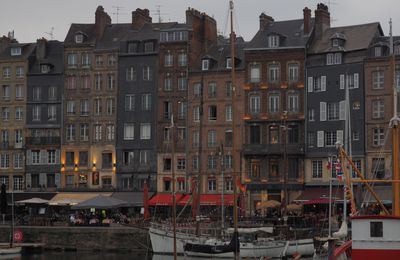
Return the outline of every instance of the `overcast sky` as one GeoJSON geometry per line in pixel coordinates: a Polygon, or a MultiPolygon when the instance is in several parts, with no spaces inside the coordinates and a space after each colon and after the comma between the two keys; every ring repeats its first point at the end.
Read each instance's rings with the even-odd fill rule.
{"type": "MultiPolygon", "coordinates": [[[[162,21],[170,21],[185,22],[185,11],[189,6],[216,18],[219,32],[226,35],[229,31],[227,24],[229,0],[0,0],[0,35],[7,35],[8,31],[14,30],[15,36],[19,42],[32,42],[39,38],[44,37],[50,39],[49,33],[53,30],[54,39],[63,41],[71,23],[94,23],[94,14],[98,5],[102,5],[111,17],[113,23],[131,23],[131,12],[137,8],[145,8],[149,9],[154,22],[159,21],[158,8],[162,21]],[[116,15],[118,8],[119,16],[116,15]]],[[[389,35],[389,18],[392,17],[394,35],[400,35],[400,0],[326,0],[325,2],[330,8],[332,26],[340,26],[374,22],[380,22],[385,35],[389,35]]],[[[313,10],[312,17],[318,2],[324,1],[310,0],[235,0],[235,30],[237,35],[243,36],[246,40],[250,40],[259,28],[258,16],[263,12],[273,17],[276,21],[302,18],[302,10],[306,6],[313,10]]]]}

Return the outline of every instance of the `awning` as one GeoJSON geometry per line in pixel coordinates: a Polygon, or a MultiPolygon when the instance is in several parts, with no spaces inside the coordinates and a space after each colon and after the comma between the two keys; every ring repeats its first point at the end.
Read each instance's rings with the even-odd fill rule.
{"type": "MultiPolygon", "coordinates": [[[[302,193],[294,202],[299,202],[305,205],[316,204],[328,204],[330,200],[329,197],[329,187],[306,187],[302,193]]],[[[332,201],[343,201],[343,187],[339,187],[335,186],[337,187],[332,187],[332,201]]]]}
{"type": "MultiPolygon", "coordinates": [[[[200,205],[205,206],[218,206],[222,205],[221,201],[221,194],[201,194],[200,199],[200,205]]],[[[233,194],[224,194],[224,205],[229,206],[233,206],[233,194]]],[[[191,204],[193,200],[193,199],[189,198],[192,196],[190,195],[185,195],[178,203],[178,205],[186,205],[186,203],[191,204]],[[188,202],[191,199],[191,201],[189,203],[188,202]]]]}
{"type": "MultiPolygon", "coordinates": [[[[149,206],[172,206],[172,194],[168,193],[159,193],[152,197],[149,201],[149,206]]],[[[184,195],[180,193],[175,195],[177,205],[178,203],[182,198],[184,195]]]]}
{"type": "MultiPolygon", "coordinates": [[[[13,193],[14,198],[14,202],[24,200],[35,198],[38,198],[48,200],[52,199],[56,194],[56,192],[26,192],[14,191],[14,195],[13,193]]],[[[11,199],[12,196],[11,192],[7,192],[7,201],[11,206],[12,197],[11,199]]]]}
{"type": "MultiPolygon", "coordinates": [[[[143,205],[143,192],[114,192],[111,196],[111,197],[119,199],[125,201],[132,207],[142,207],[143,205]]],[[[149,198],[151,198],[154,193],[153,192],[149,192],[148,195],[149,198]]]]}
{"type": "Polygon", "coordinates": [[[49,205],[56,205],[60,206],[65,205],[74,205],[87,200],[95,197],[101,194],[101,195],[106,196],[111,196],[112,193],[108,192],[101,193],[97,192],[61,192],[57,194],[49,201],[49,205]]]}

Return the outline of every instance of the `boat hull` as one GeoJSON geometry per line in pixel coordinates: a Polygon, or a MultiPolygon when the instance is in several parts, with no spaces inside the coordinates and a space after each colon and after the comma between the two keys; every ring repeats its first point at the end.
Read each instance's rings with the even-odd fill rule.
{"type": "Polygon", "coordinates": [[[23,248],[16,246],[18,247],[0,247],[0,255],[12,255],[21,253],[22,249],[23,248]]]}
{"type": "Polygon", "coordinates": [[[285,255],[287,256],[291,256],[295,254],[299,254],[302,256],[310,256],[314,254],[314,240],[312,239],[298,239],[300,240],[296,240],[288,241],[288,246],[286,252],[285,250],[285,255]]]}
{"type": "Polygon", "coordinates": [[[361,249],[363,250],[357,249],[352,249],[352,260],[362,260],[360,259],[367,260],[379,259],[390,260],[396,260],[400,259],[400,249],[386,250],[372,249],[366,250],[368,249],[361,249]]]}

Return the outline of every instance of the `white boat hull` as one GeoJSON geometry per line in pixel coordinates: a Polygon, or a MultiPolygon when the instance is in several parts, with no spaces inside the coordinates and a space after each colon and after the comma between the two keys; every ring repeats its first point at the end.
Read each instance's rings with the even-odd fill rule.
{"type": "Polygon", "coordinates": [[[21,247],[0,247],[0,255],[10,255],[17,254],[21,253],[22,249],[21,247]]]}
{"type": "Polygon", "coordinates": [[[314,243],[313,239],[301,239],[297,240],[294,240],[288,241],[288,246],[285,252],[286,257],[287,256],[291,256],[297,253],[298,254],[300,254],[302,256],[310,256],[314,254],[314,243]]]}

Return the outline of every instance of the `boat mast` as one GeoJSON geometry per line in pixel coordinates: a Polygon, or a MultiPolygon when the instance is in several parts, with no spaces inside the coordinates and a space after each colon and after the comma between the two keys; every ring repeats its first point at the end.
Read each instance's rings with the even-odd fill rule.
{"type": "Polygon", "coordinates": [[[175,172],[175,162],[174,164],[175,158],[175,143],[174,132],[175,134],[174,127],[174,117],[172,112],[171,119],[171,136],[172,140],[171,145],[171,160],[172,180],[172,209],[173,239],[173,254],[174,260],[178,259],[177,258],[176,237],[176,193],[175,172]]]}
{"type": "MultiPolygon", "coordinates": [[[[230,19],[231,31],[230,35],[231,53],[231,75],[232,93],[231,97],[232,109],[232,135],[233,139],[232,146],[232,156],[235,158],[235,118],[235,108],[236,110],[235,101],[236,97],[235,66],[235,35],[233,27],[233,9],[234,7],[233,0],[230,0],[230,19]]],[[[234,159],[233,162],[233,176],[234,182],[233,210],[234,232],[233,236],[237,238],[238,232],[238,223],[237,190],[237,184],[236,186],[237,179],[236,164],[236,160],[234,159]]],[[[238,250],[236,240],[235,243],[234,258],[239,260],[240,254],[238,250]]]]}
{"type": "Polygon", "coordinates": [[[395,57],[393,47],[392,22],[390,18],[390,56],[391,54],[390,61],[391,59],[390,65],[390,69],[392,77],[393,95],[393,117],[390,122],[390,126],[392,129],[392,165],[393,169],[392,178],[394,181],[392,185],[393,191],[392,214],[396,216],[400,216],[400,204],[399,206],[400,198],[400,183],[395,181],[399,180],[399,156],[398,158],[399,150],[399,133],[398,126],[400,122],[400,119],[397,114],[397,91],[396,87],[395,66],[395,57]]]}

